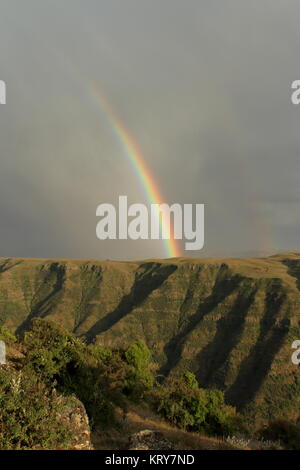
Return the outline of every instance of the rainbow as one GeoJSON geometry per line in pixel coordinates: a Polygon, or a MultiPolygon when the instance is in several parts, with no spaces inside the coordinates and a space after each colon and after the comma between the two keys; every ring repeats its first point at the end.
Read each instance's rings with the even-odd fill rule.
{"type": "MultiPolygon", "coordinates": [[[[147,201],[151,204],[161,204],[165,201],[160,192],[154,178],[133,138],[132,137],[116,115],[111,106],[98,90],[94,87],[91,87],[90,89],[94,99],[100,106],[106,117],[110,123],[115,134],[125,154],[128,158],[135,173],[146,195],[147,201]]],[[[180,243],[171,236],[167,239],[163,239],[165,250],[167,257],[178,257],[182,256],[180,243]]],[[[163,233],[164,229],[168,233],[172,234],[172,228],[162,214],[161,223],[163,233]]]]}

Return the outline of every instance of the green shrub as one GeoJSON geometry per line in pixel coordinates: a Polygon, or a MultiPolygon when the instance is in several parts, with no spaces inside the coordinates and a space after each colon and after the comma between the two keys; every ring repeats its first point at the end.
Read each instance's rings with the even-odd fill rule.
{"type": "Polygon", "coordinates": [[[229,406],[225,405],[223,392],[215,390],[205,390],[197,387],[194,378],[189,374],[185,374],[183,378],[179,379],[170,378],[164,384],[158,387],[149,394],[150,401],[156,411],[172,424],[191,431],[207,433],[211,435],[224,435],[228,436],[234,432],[235,409],[229,406]]]}
{"type": "Polygon", "coordinates": [[[1,326],[0,327],[0,340],[4,341],[8,345],[13,343],[16,342],[16,337],[12,334],[8,328],[1,326]]]}
{"type": "Polygon", "coordinates": [[[34,376],[29,376],[21,372],[11,371],[0,368],[0,449],[4,450],[15,449],[49,449],[66,448],[72,440],[73,435],[71,429],[60,418],[66,408],[70,404],[66,400],[62,401],[58,394],[50,390],[34,376]]]}
{"type": "Polygon", "coordinates": [[[113,351],[100,345],[96,345],[98,344],[90,346],[90,348],[91,354],[98,360],[108,363],[108,362],[112,361],[113,357],[113,351]]]}
{"type": "Polygon", "coordinates": [[[123,388],[124,392],[137,398],[141,396],[145,390],[150,389],[154,384],[154,378],[151,369],[151,353],[145,344],[140,341],[136,341],[124,352],[125,360],[129,367],[127,367],[125,383],[123,388]]]}
{"type": "Polygon", "coordinates": [[[58,325],[53,322],[40,319],[34,319],[31,330],[24,335],[24,345],[27,349],[27,353],[24,368],[37,376],[50,387],[55,387],[62,393],[68,395],[75,394],[83,403],[87,411],[91,425],[113,423],[113,409],[112,396],[101,359],[79,339],[58,325]]]}
{"type": "Polygon", "coordinates": [[[209,434],[217,435],[228,436],[232,435],[236,430],[237,416],[234,408],[225,404],[224,397],[224,393],[219,390],[209,390],[206,392],[207,398],[207,406],[208,412],[206,418],[205,423],[203,427],[209,434]]]}
{"type": "Polygon", "coordinates": [[[188,386],[190,388],[198,389],[199,388],[199,384],[197,379],[195,375],[192,373],[188,371],[187,371],[183,374],[182,378],[188,386]]]}

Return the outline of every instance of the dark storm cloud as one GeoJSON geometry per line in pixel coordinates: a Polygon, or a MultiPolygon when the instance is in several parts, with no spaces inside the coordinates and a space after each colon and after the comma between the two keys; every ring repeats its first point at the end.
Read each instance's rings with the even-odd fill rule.
{"type": "Polygon", "coordinates": [[[164,255],[162,242],[99,242],[95,236],[95,207],[102,202],[116,203],[119,194],[127,194],[132,202],[146,202],[144,194],[105,117],[89,93],[89,83],[93,82],[109,100],[138,143],[168,202],[206,203],[205,249],[193,255],[241,255],[295,249],[299,239],[300,109],[290,103],[290,84],[300,77],[297,62],[300,40],[298,21],[300,7],[297,1],[264,0],[256,1],[173,0],[47,1],[29,1],[3,0],[0,6],[0,79],[6,80],[8,92],[7,104],[0,107],[0,133],[1,167],[0,177],[1,255],[83,257],[128,259],[164,255]]]}

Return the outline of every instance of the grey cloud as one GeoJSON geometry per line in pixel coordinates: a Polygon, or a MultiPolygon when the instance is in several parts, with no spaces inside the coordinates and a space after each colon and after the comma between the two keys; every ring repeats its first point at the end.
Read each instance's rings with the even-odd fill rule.
{"type": "Polygon", "coordinates": [[[290,103],[290,83],[300,76],[297,60],[300,43],[298,21],[300,6],[296,0],[229,0],[225,2],[214,0],[109,0],[63,0],[26,1],[2,0],[0,15],[0,78],[7,82],[8,104],[0,107],[0,136],[1,162],[0,183],[1,255],[83,257],[128,259],[164,256],[162,242],[100,242],[95,238],[96,206],[102,202],[116,202],[119,194],[127,194],[132,202],[147,202],[127,157],[117,142],[109,121],[91,95],[88,84],[92,81],[111,102],[120,118],[134,137],[155,177],[167,202],[206,203],[206,248],[193,256],[249,255],[294,250],[300,235],[298,210],[300,166],[300,109],[290,103]]]}

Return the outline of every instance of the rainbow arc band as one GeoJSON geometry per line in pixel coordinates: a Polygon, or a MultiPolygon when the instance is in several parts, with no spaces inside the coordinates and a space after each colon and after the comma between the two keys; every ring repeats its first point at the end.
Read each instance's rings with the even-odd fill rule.
{"type": "MultiPolygon", "coordinates": [[[[145,161],[140,151],[134,141],[132,137],[116,115],[111,106],[107,101],[95,87],[91,87],[92,93],[97,102],[100,106],[109,121],[118,140],[123,150],[128,158],[135,173],[146,195],[149,204],[161,204],[165,202],[145,161]]],[[[162,230],[170,231],[171,235],[170,239],[163,239],[166,255],[170,258],[182,256],[180,244],[176,239],[172,238],[172,228],[162,214],[161,222],[162,226],[162,230]]]]}

